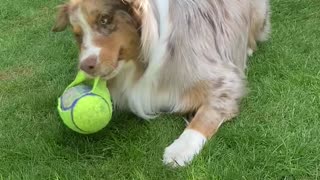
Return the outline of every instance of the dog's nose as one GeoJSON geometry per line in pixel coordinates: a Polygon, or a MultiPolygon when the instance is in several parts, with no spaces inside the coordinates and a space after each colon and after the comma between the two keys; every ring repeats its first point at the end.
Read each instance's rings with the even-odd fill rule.
{"type": "Polygon", "coordinates": [[[89,74],[93,74],[95,70],[97,63],[97,57],[95,56],[89,56],[89,57],[83,60],[80,64],[80,69],[84,71],[89,74]]]}

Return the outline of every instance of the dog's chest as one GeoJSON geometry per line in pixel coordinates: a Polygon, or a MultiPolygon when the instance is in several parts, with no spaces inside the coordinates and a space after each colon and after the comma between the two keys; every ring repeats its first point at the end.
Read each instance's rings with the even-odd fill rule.
{"type": "Polygon", "coordinates": [[[159,113],[164,112],[173,111],[176,105],[179,101],[179,92],[177,91],[175,86],[165,86],[155,79],[151,80],[143,78],[136,80],[136,73],[135,68],[133,64],[128,64],[122,72],[114,79],[109,83],[109,89],[112,97],[113,103],[115,106],[121,109],[128,109],[139,116],[143,118],[148,119],[159,113]]]}

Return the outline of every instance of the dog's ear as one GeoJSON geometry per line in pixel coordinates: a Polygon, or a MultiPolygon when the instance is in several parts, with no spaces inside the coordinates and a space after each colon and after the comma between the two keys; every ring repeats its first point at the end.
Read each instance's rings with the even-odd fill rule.
{"type": "Polygon", "coordinates": [[[52,28],[52,31],[55,32],[59,32],[64,31],[69,24],[70,23],[69,20],[69,4],[65,4],[58,6],[58,11],[55,24],[54,25],[52,28]]]}
{"type": "Polygon", "coordinates": [[[137,26],[138,27],[140,27],[142,23],[142,15],[141,0],[122,0],[123,3],[127,6],[129,6],[129,12],[133,19],[134,19],[137,26]]]}

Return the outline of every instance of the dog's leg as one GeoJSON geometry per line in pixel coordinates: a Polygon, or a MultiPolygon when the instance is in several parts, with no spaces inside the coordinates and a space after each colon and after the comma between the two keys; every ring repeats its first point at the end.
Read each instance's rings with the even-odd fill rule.
{"type": "Polygon", "coordinates": [[[256,41],[254,35],[250,33],[249,35],[249,39],[247,53],[248,56],[252,56],[255,51],[256,51],[257,47],[256,41]]]}
{"type": "Polygon", "coordinates": [[[247,53],[250,57],[257,49],[257,41],[262,42],[267,40],[270,33],[271,26],[270,23],[270,13],[269,0],[254,0],[250,2],[252,3],[251,22],[249,36],[248,48],[247,53]]]}
{"type": "Polygon", "coordinates": [[[169,146],[165,150],[163,161],[166,164],[174,166],[172,167],[180,166],[184,166],[188,164],[192,160],[194,156],[200,152],[203,146],[207,140],[215,134],[223,122],[230,119],[238,113],[232,111],[228,112],[217,109],[215,107],[207,106],[202,106],[197,112],[195,116],[191,122],[178,139],[177,139],[169,146]]]}
{"type": "Polygon", "coordinates": [[[268,9],[268,10],[265,15],[265,19],[264,20],[263,25],[259,34],[258,35],[257,40],[261,42],[267,41],[269,37],[269,35],[271,31],[270,15],[269,8],[268,9]]]}
{"type": "Polygon", "coordinates": [[[252,2],[251,0],[252,6],[252,12],[251,16],[252,20],[251,29],[251,34],[254,34],[254,39],[258,41],[262,42],[267,40],[270,33],[271,28],[270,21],[270,9],[269,0],[253,0],[252,2]]]}

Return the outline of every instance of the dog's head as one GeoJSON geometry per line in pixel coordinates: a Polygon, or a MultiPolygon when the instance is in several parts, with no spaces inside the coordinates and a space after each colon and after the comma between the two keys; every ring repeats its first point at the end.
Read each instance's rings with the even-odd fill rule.
{"type": "Polygon", "coordinates": [[[52,30],[56,32],[65,30],[68,25],[71,25],[75,38],[79,46],[80,51],[79,60],[79,65],[81,69],[91,76],[100,76],[106,79],[109,79],[113,77],[120,71],[123,64],[130,60],[133,60],[138,58],[140,50],[140,39],[138,29],[139,25],[137,20],[132,17],[130,6],[121,0],[71,0],[71,1],[60,6],[56,22],[52,30]]]}

